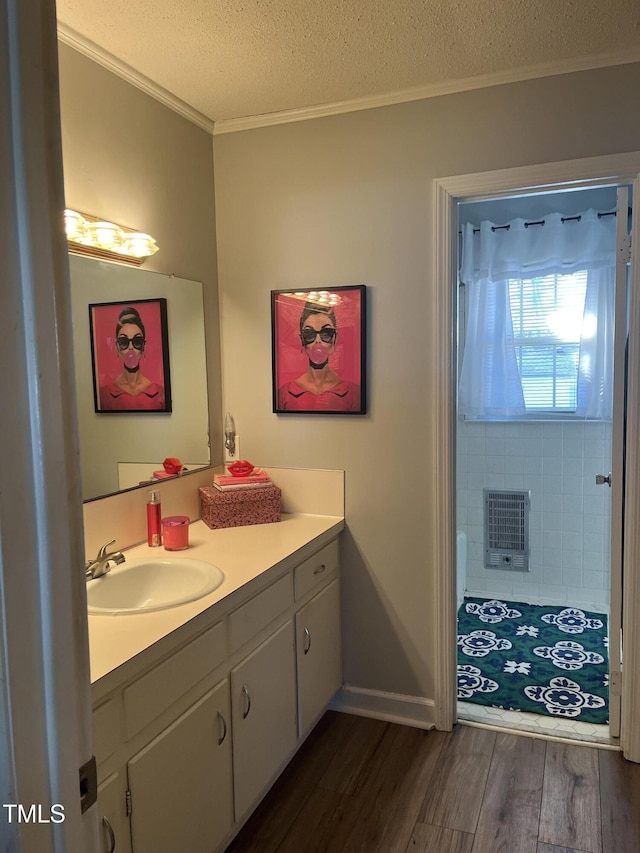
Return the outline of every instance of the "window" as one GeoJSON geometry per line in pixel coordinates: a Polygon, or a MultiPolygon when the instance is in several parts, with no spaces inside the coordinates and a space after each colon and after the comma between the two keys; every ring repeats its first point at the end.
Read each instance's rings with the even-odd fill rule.
{"type": "Polygon", "coordinates": [[[578,365],[583,324],[587,277],[586,270],[569,274],[548,275],[526,279],[509,279],[509,294],[516,355],[527,413],[574,412],[577,406],[578,365]]]}
{"type": "Polygon", "coordinates": [[[613,352],[615,305],[615,222],[613,217],[602,217],[593,209],[569,220],[558,212],[545,217],[544,226],[529,232],[528,223],[518,219],[498,227],[487,221],[477,229],[465,223],[459,279],[465,285],[466,321],[458,394],[458,411],[467,419],[556,419],[611,420],[613,389],[613,352]]]}

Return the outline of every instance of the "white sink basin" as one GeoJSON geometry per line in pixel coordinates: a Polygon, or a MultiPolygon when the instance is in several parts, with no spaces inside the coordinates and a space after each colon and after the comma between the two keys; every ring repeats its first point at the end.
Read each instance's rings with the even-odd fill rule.
{"type": "Polygon", "coordinates": [[[159,557],[129,563],[87,583],[88,612],[92,614],[132,614],[169,608],[199,599],[214,591],[225,580],[222,571],[215,565],[198,560],[186,558],[159,557]]]}

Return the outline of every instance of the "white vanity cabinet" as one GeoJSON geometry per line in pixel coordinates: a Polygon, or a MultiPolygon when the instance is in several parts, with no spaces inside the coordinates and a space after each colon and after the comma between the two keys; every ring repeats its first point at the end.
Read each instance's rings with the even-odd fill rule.
{"type": "Polygon", "coordinates": [[[342,657],[339,580],[338,576],[339,562],[338,540],[337,538],[295,568],[294,573],[295,598],[298,603],[295,614],[298,700],[298,732],[301,737],[306,736],[342,684],[342,657]]]}
{"type": "Polygon", "coordinates": [[[335,578],[329,585],[311,599],[296,615],[296,635],[298,698],[298,727],[300,736],[306,736],[342,684],[342,666],[339,581],[335,578]]]}
{"type": "Polygon", "coordinates": [[[282,765],[295,749],[297,736],[296,725],[296,705],[294,631],[292,620],[288,621],[231,671],[235,809],[236,819],[240,820],[272,780],[282,765]]]}
{"type": "Polygon", "coordinates": [[[98,811],[100,846],[100,853],[131,853],[129,824],[126,806],[126,795],[127,785],[125,773],[117,772],[110,775],[99,784],[97,802],[98,811]]]}
{"type": "Polygon", "coordinates": [[[126,805],[127,782],[125,769],[118,761],[118,748],[122,738],[121,726],[122,722],[121,706],[117,697],[108,697],[93,708],[93,746],[99,773],[98,778],[97,802],[100,844],[99,853],[131,853],[129,822],[126,805]]]}
{"type": "Polygon", "coordinates": [[[196,853],[212,853],[229,834],[233,820],[231,737],[229,725],[229,687],[226,678],[192,706],[129,761],[127,767],[130,796],[132,805],[131,822],[132,847],[135,853],[175,853],[180,850],[196,853]]]}
{"type": "Polygon", "coordinates": [[[104,853],[111,851],[111,829],[116,841],[115,853],[175,853],[178,849],[196,853],[220,853],[229,844],[315,724],[341,684],[340,612],[338,542],[335,538],[296,565],[289,562],[238,590],[237,594],[202,613],[198,631],[191,625],[175,635],[175,645],[165,636],[163,655],[151,649],[147,665],[129,663],[120,682],[117,669],[110,676],[110,687],[95,692],[94,719],[94,749],[98,765],[100,819],[107,817],[103,830],[104,853]]]}

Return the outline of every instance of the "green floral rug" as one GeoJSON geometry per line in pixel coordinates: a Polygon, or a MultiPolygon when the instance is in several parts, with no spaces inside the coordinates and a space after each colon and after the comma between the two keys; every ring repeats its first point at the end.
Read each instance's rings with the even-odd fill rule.
{"type": "Polygon", "coordinates": [[[606,615],[586,612],[576,608],[534,605],[466,597],[458,612],[458,699],[487,706],[563,717],[602,725],[608,722],[608,639],[606,615]]]}

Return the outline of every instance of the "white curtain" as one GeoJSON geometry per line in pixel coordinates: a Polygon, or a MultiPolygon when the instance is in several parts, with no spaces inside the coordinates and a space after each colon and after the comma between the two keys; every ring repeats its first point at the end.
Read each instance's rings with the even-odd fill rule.
{"type": "Polygon", "coordinates": [[[592,270],[588,272],[584,314],[578,366],[577,403],[576,415],[591,419],[611,419],[613,408],[613,354],[615,299],[615,266],[592,270]]]}
{"type": "Polygon", "coordinates": [[[614,291],[615,287],[615,216],[599,217],[597,211],[588,210],[576,218],[564,218],[558,213],[545,216],[544,225],[533,225],[522,219],[511,220],[508,229],[488,221],[482,222],[476,234],[472,225],[464,225],[460,277],[467,289],[467,322],[459,387],[459,411],[471,418],[513,417],[525,414],[526,410],[515,351],[508,281],[587,270],[587,285],[578,370],[577,415],[586,418],[610,418],[612,408],[614,291]]]}

